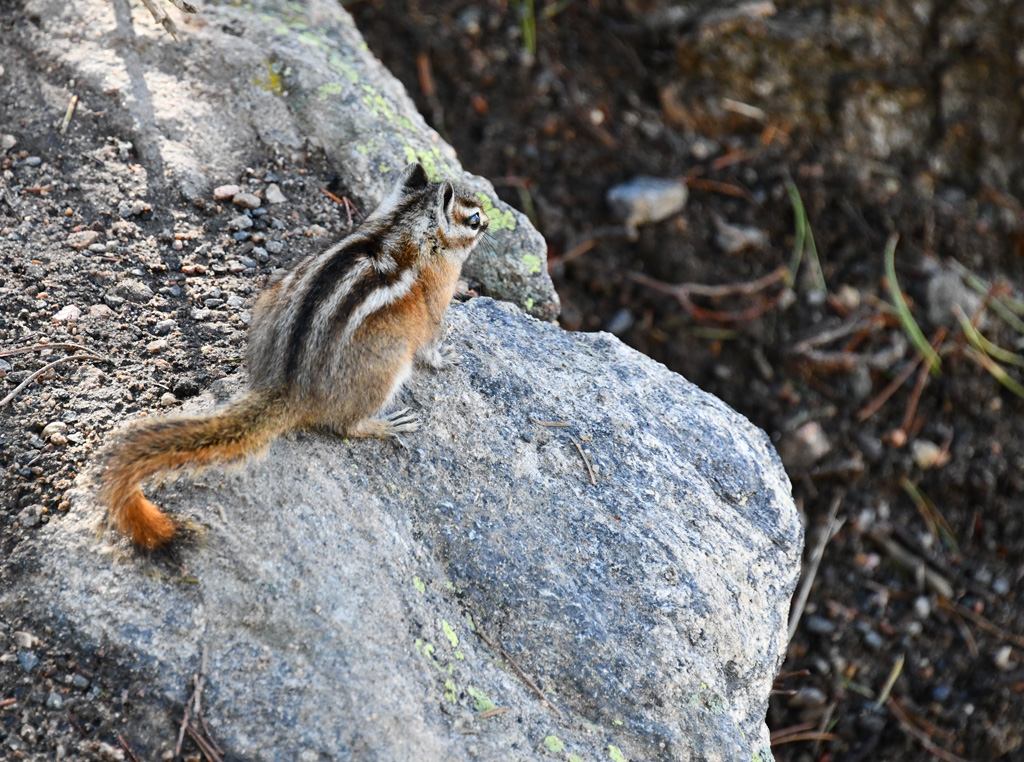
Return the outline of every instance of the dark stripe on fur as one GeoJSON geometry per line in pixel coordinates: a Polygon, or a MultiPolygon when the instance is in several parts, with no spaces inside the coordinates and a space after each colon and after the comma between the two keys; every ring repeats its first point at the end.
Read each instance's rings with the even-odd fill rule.
{"type": "Polygon", "coordinates": [[[288,382],[293,381],[298,371],[298,362],[307,341],[311,323],[318,308],[351,269],[359,257],[373,257],[377,245],[375,241],[361,237],[353,240],[335,253],[316,275],[316,280],[309,288],[297,309],[291,325],[290,337],[286,345],[287,356],[284,367],[288,382]]]}

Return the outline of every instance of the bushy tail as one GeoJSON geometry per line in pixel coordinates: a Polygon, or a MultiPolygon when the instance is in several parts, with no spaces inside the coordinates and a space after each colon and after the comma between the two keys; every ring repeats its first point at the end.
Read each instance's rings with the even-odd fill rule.
{"type": "Polygon", "coordinates": [[[149,549],[165,545],[172,537],[176,528],[175,523],[143,495],[140,482],[152,475],[179,470],[200,470],[214,464],[240,460],[257,453],[267,446],[273,438],[291,427],[293,423],[286,403],[278,393],[254,392],[214,412],[203,416],[184,416],[145,420],[130,427],[109,447],[105,456],[106,467],[100,478],[99,498],[108,507],[108,523],[126,535],[138,546],[149,549]]]}

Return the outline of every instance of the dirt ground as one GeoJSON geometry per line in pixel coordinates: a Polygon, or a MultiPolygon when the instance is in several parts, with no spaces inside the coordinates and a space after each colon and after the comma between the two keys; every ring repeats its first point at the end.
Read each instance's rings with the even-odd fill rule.
{"type": "MultiPolygon", "coordinates": [[[[809,548],[817,546],[835,506],[835,518],[767,717],[779,760],[1024,759],[1019,719],[1024,715],[1024,510],[1024,402],[983,368],[957,322],[928,321],[929,307],[947,305],[939,288],[949,258],[1019,297],[1024,277],[1020,205],[1009,191],[964,183],[922,200],[909,167],[899,183],[864,177],[836,160],[826,136],[769,119],[722,127],[713,139],[680,124],[661,88],[677,61],[672,34],[641,38],[629,32],[636,10],[665,4],[536,3],[522,2],[352,3],[351,9],[372,50],[401,78],[428,120],[454,145],[468,170],[491,177],[505,199],[532,216],[550,244],[551,271],[564,304],[562,325],[573,330],[608,330],[723,399],[767,431],[778,446],[807,519],[809,548]],[[687,178],[691,195],[684,212],[629,237],[609,215],[603,191],[638,174],[687,178]],[[896,275],[927,337],[942,347],[942,373],[927,375],[907,342],[885,282],[883,251],[892,232],[901,233],[896,275]],[[800,190],[820,254],[828,296],[818,293],[806,263],[790,290],[772,273],[790,261],[795,231],[787,178],[800,190]],[[736,287],[673,291],[676,283],[736,287]]],[[[261,195],[276,183],[289,201],[245,212],[222,200],[186,207],[141,167],[134,148],[109,114],[116,99],[78,112],[63,136],[40,95],[19,87],[19,72],[43,63],[21,59],[12,29],[0,28],[0,112],[0,132],[18,139],[0,155],[0,399],[45,365],[60,361],[0,408],[0,554],[4,557],[37,526],[60,517],[64,491],[107,432],[125,418],[174,406],[240,366],[248,311],[269,271],[346,232],[346,213],[321,192],[332,172],[317,154],[298,165],[273,156],[232,182],[261,195]]],[[[16,759],[124,759],[149,745],[131,734],[147,688],[118,654],[73,652],[34,622],[0,620],[0,757],[16,759]]],[[[1020,353],[1022,338],[979,297],[980,326],[989,340],[1020,353]]],[[[181,717],[165,718],[172,748],[181,717]]],[[[186,737],[184,757],[199,760],[197,747],[186,737]]],[[[960,303],[971,303],[962,284],[951,288],[960,303]]]]}

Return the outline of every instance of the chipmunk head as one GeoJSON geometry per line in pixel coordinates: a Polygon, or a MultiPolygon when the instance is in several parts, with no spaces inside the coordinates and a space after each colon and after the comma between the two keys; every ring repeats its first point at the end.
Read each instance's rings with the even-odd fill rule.
{"type": "Polygon", "coordinates": [[[451,182],[446,180],[440,184],[436,191],[437,205],[437,221],[439,228],[439,238],[443,249],[451,256],[458,258],[460,262],[464,261],[486,231],[489,224],[489,220],[478,200],[463,189],[455,187],[451,182]]]}

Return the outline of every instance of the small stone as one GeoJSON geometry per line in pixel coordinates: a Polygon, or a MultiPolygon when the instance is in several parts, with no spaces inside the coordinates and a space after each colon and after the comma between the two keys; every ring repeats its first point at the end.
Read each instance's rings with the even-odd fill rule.
{"type": "Polygon", "coordinates": [[[221,202],[229,200],[241,192],[241,188],[237,185],[231,184],[219,186],[213,190],[213,197],[215,201],[221,202]]]}
{"type": "Polygon", "coordinates": [[[285,246],[283,242],[274,240],[275,241],[268,241],[265,247],[267,252],[274,255],[278,255],[284,252],[285,246]]]}
{"type": "Polygon", "coordinates": [[[37,156],[30,156],[23,161],[27,166],[32,167],[37,167],[41,166],[42,162],[41,158],[37,156]]]}
{"type": "Polygon", "coordinates": [[[17,141],[14,135],[8,134],[0,134],[0,151],[7,152],[16,145],[17,141]]]}
{"type": "Polygon", "coordinates": [[[70,679],[70,684],[77,689],[84,690],[88,688],[91,682],[84,676],[75,672],[70,679]]]}
{"type": "Polygon", "coordinates": [[[228,261],[228,270],[233,273],[243,272],[247,267],[239,261],[234,259],[228,261]]]}
{"type": "Polygon", "coordinates": [[[169,342],[165,339],[157,339],[147,344],[146,348],[149,353],[155,354],[168,348],[169,342]]]}
{"type": "Polygon", "coordinates": [[[230,229],[238,231],[246,230],[252,227],[253,223],[252,219],[247,215],[242,214],[230,220],[228,226],[230,229]]]}
{"type": "Polygon", "coordinates": [[[204,307],[211,309],[216,309],[224,304],[224,300],[219,298],[207,298],[203,303],[204,307]]]}
{"type": "Polygon", "coordinates": [[[150,287],[141,281],[133,279],[125,279],[111,290],[111,294],[116,297],[120,298],[122,302],[126,300],[134,303],[141,304],[149,302],[153,297],[154,293],[150,287]]]}
{"type": "Polygon", "coordinates": [[[164,407],[169,407],[177,404],[178,400],[174,394],[170,392],[166,392],[161,396],[159,404],[164,407]]]}
{"type": "Polygon", "coordinates": [[[25,650],[29,650],[42,644],[42,640],[38,637],[31,633],[26,631],[16,631],[13,635],[15,645],[20,649],[25,650]]]}
{"type": "Polygon", "coordinates": [[[826,694],[818,688],[811,686],[804,686],[791,696],[788,703],[790,707],[799,709],[806,708],[816,708],[824,705],[827,700],[826,694]]]}
{"type": "Polygon", "coordinates": [[[46,707],[53,709],[60,709],[63,707],[64,701],[63,697],[59,694],[55,692],[51,692],[48,696],[46,703],[46,707]]]}
{"type": "MultiPolygon", "coordinates": [[[[927,316],[930,323],[937,326],[955,327],[959,325],[955,311],[957,307],[969,320],[983,307],[983,297],[969,288],[957,274],[948,270],[939,270],[929,280],[926,287],[927,316]]],[[[984,312],[982,313],[978,327],[984,328],[986,324],[984,312]]]]}
{"type": "Polygon", "coordinates": [[[30,672],[39,662],[39,657],[34,652],[26,651],[18,653],[18,663],[25,672],[30,672]]]}
{"type": "Polygon", "coordinates": [[[1005,596],[1010,592],[1011,586],[1010,581],[1004,577],[996,577],[993,581],[991,586],[994,593],[1000,596],[1005,596]]]}
{"type": "Polygon", "coordinates": [[[243,256],[239,256],[238,260],[245,268],[250,269],[255,268],[259,265],[255,260],[249,257],[243,256]]]}
{"type": "Polygon", "coordinates": [[[923,470],[933,468],[941,467],[947,464],[950,459],[950,453],[944,450],[938,445],[930,441],[922,439],[916,439],[911,444],[911,450],[912,456],[917,466],[923,470]]]}
{"type": "Polygon", "coordinates": [[[226,303],[231,307],[237,309],[244,307],[245,302],[243,298],[237,295],[233,295],[228,298],[226,303]]]}
{"type": "Polygon", "coordinates": [[[872,651],[878,652],[883,647],[884,643],[882,636],[872,628],[863,633],[863,640],[865,647],[872,651]]]}
{"type": "Polygon", "coordinates": [[[822,426],[816,420],[804,424],[794,431],[787,434],[780,443],[778,449],[779,455],[787,469],[799,470],[807,468],[819,461],[832,450],[832,446],[822,426]]]}
{"type": "Polygon", "coordinates": [[[915,599],[913,607],[915,616],[919,619],[925,619],[930,615],[931,607],[928,598],[924,596],[919,596],[915,599]]]}
{"type": "Polygon", "coordinates": [[[115,314],[111,308],[105,304],[96,304],[89,307],[88,313],[90,318],[103,319],[113,317],[115,314]]]}
{"type": "Polygon", "coordinates": [[[61,433],[54,433],[50,438],[50,442],[54,445],[61,446],[66,445],[68,441],[68,437],[61,433]]]}
{"type": "Polygon", "coordinates": [[[151,211],[151,207],[143,201],[137,200],[132,203],[130,210],[131,216],[137,216],[147,212],[151,211]]]}
{"type": "Polygon", "coordinates": [[[81,316],[81,310],[75,305],[66,305],[59,310],[51,319],[55,322],[66,322],[70,323],[77,322],[81,316]]]}
{"type": "Polygon", "coordinates": [[[820,635],[830,635],[834,633],[836,629],[836,625],[831,621],[819,615],[809,615],[804,620],[804,626],[808,632],[820,635]]]}
{"type": "Polygon", "coordinates": [[[325,237],[328,233],[327,229],[322,226],[318,224],[312,224],[307,229],[307,235],[314,237],[325,237]]]}
{"type": "Polygon", "coordinates": [[[606,200],[614,215],[629,228],[664,220],[680,212],[685,206],[688,196],[687,186],[680,180],[638,176],[627,182],[613,187],[606,192],[606,200]]]}
{"type": "Polygon", "coordinates": [[[66,240],[67,245],[73,249],[80,250],[89,246],[97,242],[101,236],[99,232],[91,230],[82,231],[71,233],[66,240]]]}
{"type": "Polygon", "coordinates": [[[1008,671],[1017,665],[1011,659],[1013,651],[1012,646],[1008,645],[1003,645],[994,652],[992,657],[994,666],[1001,671],[1008,671]]]}
{"type": "Polygon", "coordinates": [[[264,195],[268,204],[275,205],[288,202],[288,200],[280,189],[276,183],[272,183],[266,187],[264,195]]]}
{"type": "Polygon", "coordinates": [[[635,322],[635,318],[632,312],[626,308],[622,308],[615,313],[605,326],[604,330],[617,336],[620,336],[628,330],[635,322]]]}
{"type": "Polygon", "coordinates": [[[64,434],[67,430],[67,424],[62,421],[53,421],[45,426],[40,434],[45,441],[51,438],[53,434],[64,434]]]}
{"type": "Polygon", "coordinates": [[[750,249],[762,249],[768,244],[768,236],[766,232],[755,227],[731,224],[715,216],[714,221],[716,229],[716,243],[727,255],[734,255],[750,249]]]}
{"type": "Polygon", "coordinates": [[[268,261],[269,257],[267,249],[257,246],[252,249],[252,253],[256,260],[261,263],[265,263],[268,261]]]}
{"type": "Polygon", "coordinates": [[[175,329],[177,325],[175,319],[165,319],[156,323],[153,329],[153,334],[157,336],[165,336],[175,329]]]}
{"type": "Polygon", "coordinates": [[[201,264],[183,264],[181,268],[182,273],[188,275],[202,275],[206,273],[206,267],[201,264]]]}
{"type": "Polygon", "coordinates": [[[241,192],[232,197],[232,202],[234,205],[245,209],[254,210],[260,207],[262,202],[260,198],[254,194],[246,192],[241,192]]]}

